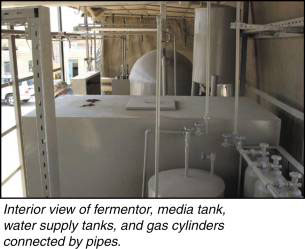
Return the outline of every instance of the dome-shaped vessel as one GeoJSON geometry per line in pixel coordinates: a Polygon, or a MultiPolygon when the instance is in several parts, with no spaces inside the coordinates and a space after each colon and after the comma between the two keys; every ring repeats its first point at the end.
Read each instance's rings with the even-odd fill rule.
{"type": "MultiPolygon", "coordinates": [[[[147,53],[138,59],[133,66],[130,72],[129,78],[130,82],[130,95],[155,95],[156,73],[156,49],[147,53]]],[[[176,91],[177,95],[185,96],[190,95],[191,91],[192,71],[192,63],[185,56],[180,53],[176,51],[176,91]]],[[[165,75],[166,83],[166,95],[174,95],[174,51],[171,49],[164,49],[165,61],[165,65],[166,71],[165,75]]]]}

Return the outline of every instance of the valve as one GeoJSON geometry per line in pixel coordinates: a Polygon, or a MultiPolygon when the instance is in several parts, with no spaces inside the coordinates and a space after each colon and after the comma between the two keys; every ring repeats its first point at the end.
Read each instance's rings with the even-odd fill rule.
{"type": "Polygon", "coordinates": [[[290,180],[289,184],[291,187],[295,187],[298,188],[302,186],[302,185],[303,184],[299,183],[299,179],[303,178],[302,177],[302,174],[301,174],[298,172],[293,171],[295,172],[290,172],[289,175],[291,178],[291,182],[290,180]]]}
{"type": "Polygon", "coordinates": [[[235,136],[235,141],[237,149],[238,148],[242,148],[243,142],[246,138],[243,136],[235,136]]]}
{"type": "Polygon", "coordinates": [[[261,150],[262,155],[265,156],[269,155],[269,152],[266,150],[269,148],[269,144],[265,143],[260,143],[259,146],[261,150]]]}
{"type": "Polygon", "coordinates": [[[278,163],[281,161],[282,157],[278,155],[272,155],[271,158],[273,162],[272,161],[271,167],[274,169],[281,169],[282,167],[283,166],[278,163]]]}
{"type": "Polygon", "coordinates": [[[228,147],[232,145],[231,138],[232,140],[232,134],[224,134],[222,135],[224,139],[224,140],[222,144],[223,147],[228,147]]]}
{"type": "Polygon", "coordinates": [[[195,130],[195,134],[196,136],[200,136],[204,134],[205,133],[204,131],[204,127],[205,127],[204,123],[199,122],[195,122],[194,124],[195,130]]]}

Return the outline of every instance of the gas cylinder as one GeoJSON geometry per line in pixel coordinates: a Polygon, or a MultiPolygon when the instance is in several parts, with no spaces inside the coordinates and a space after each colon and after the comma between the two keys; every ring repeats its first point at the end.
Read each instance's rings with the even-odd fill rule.
{"type": "MultiPolygon", "coordinates": [[[[252,155],[261,154],[261,157],[260,157],[256,160],[257,164],[257,168],[262,171],[263,175],[268,173],[270,169],[269,164],[269,157],[268,159],[269,152],[267,152],[267,147],[268,149],[269,145],[265,143],[262,143],[259,145],[261,150],[257,151],[252,150],[252,155]]],[[[253,171],[251,166],[248,166],[245,171],[244,182],[244,197],[249,198],[253,198],[255,182],[258,180],[257,176],[254,171],[253,171]]]]}
{"type": "Polygon", "coordinates": [[[302,175],[300,173],[296,172],[290,172],[291,181],[287,183],[289,184],[285,186],[287,187],[282,191],[284,196],[282,197],[293,198],[303,198],[302,193],[299,188],[300,187],[303,185],[300,182],[299,184],[299,179],[303,178],[302,177],[302,175]]]}
{"type": "MultiPolygon", "coordinates": [[[[280,193],[285,186],[287,186],[287,181],[282,174],[281,170],[280,170],[282,166],[279,163],[281,159],[281,156],[275,155],[271,156],[271,158],[273,161],[271,165],[270,165],[271,170],[265,175],[269,182],[269,184],[273,185],[278,191],[280,193]]],[[[257,198],[271,198],[273,197],[269,190],[266,187],[261,180],[257,179],[255,183],[254,190],[254,197],[257,198]]]]}

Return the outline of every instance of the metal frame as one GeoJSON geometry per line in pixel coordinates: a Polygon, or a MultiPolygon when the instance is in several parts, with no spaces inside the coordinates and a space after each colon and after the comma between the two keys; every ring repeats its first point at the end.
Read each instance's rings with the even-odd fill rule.
{"type": "Polygon", "coordinates": [[[231,29],[236,29],[238,25],[240,29],[244,31],[241,33],[257,39],[268,38],[278,38],[297,37],[304,36],[304,17],[299,17],[301,18],[296,18],[283,21],[260,25],[261,24],[251,24],[235,22],[236,23],[231,23],[231,29]]]}
{"type": "MultiPolygon", "coordinates": [[[[56,197],[60,195],[59,177],[58,170],[59,170],[57,152],[57,138],[55,112],[52,64],[52,53],[51,49],[52,45],[50,26],[49,9],[45,7],[37,7],[33,8],[2,9],[2,24],[14,25],[18,23],[27,23],[30,37],[32,41],[33,70],[35,91],[36,117],[37,133],[39,152],[39,159],[44,195],[46,197],[56,197]]],[[[21,114],[15,119],[21,123],[17,125],[22,140],[21,121],[21,114]]],[[[20,109],[20,103],[16,100],[15,109],[20,109]]],[[[11,41],[11,53],[14,49],[14,43],[11,41]]],[[[13,75],[15,83],[18,81],[18,77],[13,75]]],[[[16,58],[13,63],[17,66],[16,58]]],[[[24,148],[20,145],[19,151],[24,148]]],[[[16,89],[18,89],[17,84],[14,84],[16,89]]],[[[13,69],[16,73],[17,67],[13,69]]]]}
{"type": "MultiPolygon", "coordinates": [[[[240,78],[240,47],[241,43],[240,34],[240,27],[241,26],[237,25],[236,30],[236,42],[235,65],[235,104],[234,117],[234,121],[233,134],[236,135],[238,134],[238,124],[239,104],[239,98],[240,78]]],[[[236,23],[240,23],[241,10],[240,5],[241,7],[241,3],[238,0],[236,8],[236,23]]]]}
{"type": "MultiPolygon", "coordinates": [[[[237,2],[236,7],[236,22],[231,24],[231,29],[236,29],[236,62],[235,85],[235,111],[234,134],[237,134],[238,116],[238,101],[240,82],[239,83],[240,63],[240,38],[243,34],[243,41],[247,41],[247,37],[260,38],[274,38],[295,37],[304,36],[304,17],[297,18],[279,22],[275,22],[263,25],[242,23],[240,21],[240,2],[237,2]],[[244,32],[240,32],[241,29],[244,32]]],[[[246,84],[245,87],[270,103],[287,112],[298,119],[304,122],[304,113],[298,110],[255,88],[246,84]]],[[[276,148],[286,159],[290,163],[300,172],[304,175],[304,166],[302,165],[281,146],[277,146],[276,148]]],[[[238,195],[240,192],[240,188],[241,166],[242,158],[249,162],[241,149],[238,149],[240,156],[240,164],[238,173],[239,177],[238,188],[238,195]]],[[[276,194],[266,182],[266,186],[275,198],[276,194]]],[[[254,166],[253,169],[259,177],[259,173],[254,166]]],[[[246,63],[246,55],[244,55],[243,63],[246,63]]],[[[264,178],[260,177],[262,181],[264,182],[264,178]]],[[[242,76],[243,80],[246,79],[242,76]]]]}
{"type": "MultiPolygon", "coordinates": [[[[243,166],[242,161],[243,158],[247,163],[249,165],[253,167],[254,166],[249,158],[246,154],[246,150],[253,149],[257,149],[260,147],[258,146],[244,146],[243,148],[239,148],[238,151],[240,155],[239,154],[240,159],[239,157],[238,176],[238,181],[237,196],[241,198],[241,174],[243,166]]],[[[298,171],[304,176],[304,166],[294,159],[294,157],[289,154],[285,149],[280,146],[272,146],[268,148],[270,149],[274,149],[278,151],[283,157],[285,159],[298,171]]],[[[277,195],[273,195],[274,198],[278,197],[277,195]]],[[[259,174],[258,176],[259,178],[263,175],[259,174]]],[[[260,173],[257,171],[256,169],[256,173],[260,173]]]]}
{"type": "MultiPolygon", "coordinates": [[[[18,68],[17,63],[16,44],[15,39],[12,35],[9,39],[9,54],[11,62],[11,73],[13,81],[13,86],[12,84],[13,89],[14,103],[15,118],[16,122],[18,150],[20,163],[21,167],[20,168],[22,172],[22,186],[23,194],[25,197],[27,193],[26,178],[26,173],[24,163],[24,148],[22,132],[21,110],[20,103],[20,96],[18,78],[18,68]]],[[[13,25],[10,25],[10,28],[13,29],[13,25]]]]}
{"type": "Polygon", "coordinates": [[[155,101],[156,99],[155,130],[155,195],[156,199],[158,197],[159,187],[159,163],[160,135],[160,100],[162,80],[162,33],[164,29],[165,25],[164,26],[166,19],[166,3],[161,1],[160,4],[160,16],[157,16],[157,50],[156,57],[157,55],[156,64],[156,94],[155,101]]]}
{"type": "MultiPolygon", "coordinates": [[[[64,56],[64,46],[62,37],[60,38],[59,47],[60,60],[61,76],[61,80],[64,81],[65,81],[65,73],[64,56]]],[[[62,14],[61,7],[58,7],[58,31],[60,32],[64,31],[62,29],[62,14]]]]}

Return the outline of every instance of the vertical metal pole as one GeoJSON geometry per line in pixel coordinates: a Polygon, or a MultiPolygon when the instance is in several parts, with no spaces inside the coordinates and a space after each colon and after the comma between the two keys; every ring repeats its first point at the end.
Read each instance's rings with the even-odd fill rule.
{"type": "Polygon", "coordinates": [[[206,14],[207,21],[206,19],[207,25],[207,35],[206,40],[207,38],[206,47],[206,88],[205,107],[205,117],[207,118],[209,114],[209,103],[210,97],[209,99],[210,91],[210,37],[211,31],[210,33],[211,25],[210,27],[211,2],[207,2],[207,16],[206,14]]]}
{"type": "Polygon", "coordinates": [[[101,38],[100,49],[100,72],[101,78],[104,77],[104,36],[103,34],[101,38]]]}
{"type": "MultiPolygon", "coordinates": [[[[9,39],[9,54],[11,66],[11,75],[13,83],[13,87],[14,107],[16,124],[17,138],[19,157],[21,167],[22,183],[22,188],[23,194],[26,198],[27,194],[27,190],[26,171],[24,164],[24,153],[22,124],[21,119],[22,113],[21,115],[20,96],[18,78],[18,71],[17,60],[16,49],[15,36],[11,35],[9,39]]],[[[10,29],[14,29],[14,27],[10,25],[10,29]]]]}
{"type": "MultiPolygon", "coordinates": [[[[245,95],[246,74],[247,66],[247,53],[248,37],[247,35],[243,35],[242,37],[241,52],[241,57],[240,76],[240,92],[241,96],[245,95]]],[[[244,3],[243,1],[243,21],[244,23],[248,23],[249,9],[249,1],[245,1],[244,3]]]]}
{"type": "Polygon", "coordinates": [[[188,177],[189,175],[189,165],[190,151],[190,147],[191,131],[186,129],[185,130],[185,135],[184,133],[185,139],[185,177],[188,177]]]}
{"type": "Polygon", "coordinates": [[[95,37],[91,36],[90,41],[90,56],[89,54],[90,58],[90,71],[94,70],[93,69],[93,64],[92,66],[93,59],[92,61],[93,55],[93,42],[94,38],[95,37]]]}
{"type": "MultiPolygon", "coordinates": [[[[257,39],[254,39],[254,49],[255,67],[256,83],[256,87],[259,91],[261,89],[260,84],[260,75],[259,71],[260,63],[258,56],[258,52],[257,39]]],[[[255,19],[256,20],[254,13],[254,5],[253,1],[250,1],[250,11],[252,20],[252,24],[254,24],[256,23],[255,19]]],[[[258,104],[262,103],[261,102],[261,99],[259,95],[256,95],[256,99],[258,104]]]]}
{"type": "Polygon", "coordinates": [[[234,121],[234,127],[233,134],[238,134],[238,122],[239,102],[239,97],[240,77],[240,4],[239,0],[236,4],[236,51],[235,58],[236,56],[235,67],[235,102],[234,121]]]}
{"type": "Polygon", "coordinates": [[[147,163],[147,159],[148,143],[148,136],[151,131],[151,129],[147,129],[145,130],[144,147],[144,160],[143,164],[142,181],[142,198],[144,198],[145,194],[146,173],[147,163]]]}
{"type": "Polygon", "coordinates": [[[195,92],[195,83],[196,82],[192,81],[191,90],[191,96],[194,96],[195,92]]]}
{"type": "Polygon", "coordinates": [[[45,197],[56,197],[60,196],[59,167],[57,149],[57,135],[55,111],[54,88],[53,81],[52,58],[52,50],[51,52],[52,42],[50,28],[50,20],[49,9],[45,7],[34,8],[36,17],[31,22],[32,53],[33,57],[33,71],[35,91],[36,119],[36,123],[39,154],[39,159],[43,191],[45,197]]]}
{"type": "Polygon", "coordinates": [[[94,29],[94,70],[97,71],[97,56],[96,41],[96,32],[94,29]]]}
{"type": "Polygon", "coordinates": [[[166,64],[165,49],[162,49],[162,57],[161,61],[162,73],[162,96],[165,96],[166,94],[166,64]]]}
{"type": "Polygon", "coordinates": [[[242,165],[242,156],[240,153],[239,157],[239,161],[238,174],[238,180],[237,193],[237,197],[240,197],[241,191],[241,181],[242,165]]]}
{"type": "MultiPolygon", "coordinates": [[[[64,47],[62,38],[60,38],[59,47],[60,62],[61,72],[61,80],[64,81],[65,81],[65,74],[64,57],[64,47]]],[[[59,7],[57,8],[58,16],[58,31],[60,32],[64,31],[62,29],[62,14],[61,7],[59,7]]]]}
{"type": "Polygon", "coordinates": [[[177,86],[176,75],[177,77],[176,72],[176,41],[175,34],[173,34],[173,42],[174,58],[174,94],[176,97],[177,93],[177,86]]]}
{"type": "Polygon", "coordinates": [[[156,99],[156,115],[155,120],[156,118],[155,125],[155,197],[158,197],[159,179],[159,156],[160,134],[160,100],[161,78],[161,72],[162,68],[161,67],[162,45],[162,24],[161,17],[157,16],[157,53],[156,74],[156,99]]]}
{"type": "Polygon", "coordinates": [[[87,71],[90,71],[89,53],[89,40],[87,39],[89,39],[88,35],[89,37],[88,26],[88,19],[87,14],[85,14],[84,19],[84,23],[86,27],[86,51],[87,67],[87,71]]]}

